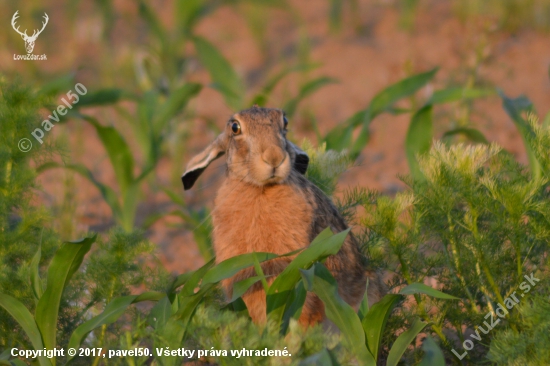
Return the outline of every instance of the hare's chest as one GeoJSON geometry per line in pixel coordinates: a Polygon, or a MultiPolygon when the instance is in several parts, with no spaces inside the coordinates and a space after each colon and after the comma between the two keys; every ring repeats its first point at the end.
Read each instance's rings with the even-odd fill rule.
{"type": "Polygon", "coordinates": [[[270,252],[282,254],[304,247],[308,245],[313,211],[311,206],[303,195],[290,186],[282,185],[261,188],[246,186],[236,186],[223,185],[218,194],[212,215],[214,229],[213,234],[214,248],[218,262],[236,255],[253,252],[270,252]]]}

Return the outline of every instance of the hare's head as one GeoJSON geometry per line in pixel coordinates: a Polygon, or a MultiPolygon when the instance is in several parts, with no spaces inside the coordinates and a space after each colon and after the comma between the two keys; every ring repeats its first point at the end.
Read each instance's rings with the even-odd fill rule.
{"type": "Polygon", "coordinates": [[[305,152],[286,139],[288,121],[282,110],[265,108],[255,107],[234,114],[228,121],[224,127],[224,131],[203,151],[191,159],[181,179],[186,190],[191,188],[196,180],[211,162],[225,153],[227,157],[227,167],[229,177],[258,186],[270,185],[284,182],[288,177],[293,169],[303,174],[306,172],[309,159],[305,152]]]}

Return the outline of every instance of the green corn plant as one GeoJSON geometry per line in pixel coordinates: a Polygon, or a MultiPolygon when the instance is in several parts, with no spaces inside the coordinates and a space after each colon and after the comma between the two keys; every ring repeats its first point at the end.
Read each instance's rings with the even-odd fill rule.
{"type": "MultiPolygon", "coordinates": [[[[270,79],[266,83],[258,94],[252,97],[248,103],[246,101],[246,88],[243,81],[223,55],[209,42],[202,37],[194,36],[193,41],[199,59],[204,66],[209,71],[212,81],[212,87],[218,90],[223,96],[228,106],[235,110],[240,110],[255,104],[263,105],[267,100],[271,92],[281,80],[292,72],[311,69],[313,65],[300,65],[286,68],[276,74],[270,79]]],[[[299,87],[298,95],[292,98],[285,103],[283,108],[290,118],[295,112],[298,106],[304,99],[325,85],[336,82],[336,80],[328,77],[319,77],[305,83],[299,87]]]]}
{"type": "Polygon", "coordinates": [[[532,127],[528,122],[525,116],[526,113],[535,111],[531,102],[527,97],[523,96],[513,99],[506,96],[503,92],[499,90],[499,94],[502,100],[503,107],[518,129],[523,140],[528,157],[531,171],[533,179],[540,179],[541,175],[541,167],[534,153],[533,148],[529,142],[532,138],[534,134],[532,127]]]}
{"type": "MultiPolygon", "coordinates": [[[[53,257],[48,270],[47,286],[43,289],[38,272],[38,264],[40,260],[40,250],[38,250],[32,262],[32,272],[31,279],[34,295],[37,303],[34,315],[18,300],[6,294],[0,294],[0,306],[6,310],[17,322],[25,332],[35,350],[41,350],[45,348],[51,350],[55,349],[57,343],[56,339],[58,315],[61,298],[64,289],[73,275],[78,269],[83,260],[85,255],[90,249],[96,237],[92,236],[76,242],[67,242],[63,244],[53,257]]],[[[55,366],[55,359],[50,359],[42,356],[37,358],[40,366],[55,366]]]]}
{"type": "MultiPolygon", "coordinates": [[[[38,264],[40,260],[41,253],[39,249],[33,259],[31,265],[31,282],[36,303],[36,309],[34,315],[29,312],[21,302],[6,294],[0,294],[0,306],[6,310],[17,322],[21,326],[35,350],[56,349],[56,342],[58,315],[62,293],[73,276],[80,266],[86,254],[90,249],[97,236],[92,236],[76,242],[65,242],[55,254],[48,268],[47,284],[44,289],[39,274],[38,264]]],[[[90,332],[97,328],[113,323],[123,314],[130,305],[145,301],[157,301],[165,297],[164,293],[151,291],[136,295],[123,296],[114,299],[107,304],[102,313],[84,322],[75,329],[69,339],[68,347],[78,349],[82,342],[90,332]]],[[[40,366],[55,366],[56,358],[47,358],[42,356],[37,358],[40,366]]],[[[66,360],[68,365],[76,355],[67,355],[66,360]]],[[[5,360],[10,362],[18,366],[18,360],[5,360]]]]}
{"type": "MultiPolygon", "coordinates": [[[[396,108],[395,104],[399,101],[414,94],[432,80],[438,69],[434,69],[427,72],[413,75],[387,87],[373,97],[367,108],[358,112],[331,130],[324,136],[318,136],[319,143],[325,142],[328,149],[340,151],[348,149],[354,161],[369,141],[369,125],[376,117],[385,112],[396,114],[408,113],[414,110],[396,108]],[[354,131],[361,128],[359,135],[354,139],[354,131]]],[[[405,148],[407,157],[412,175],[418,178],[422,176],[418,172],[417,155],[429,151],[433,137],[433,106],[439,104],[476,99],[496,94],[492,89],[449,88],[436,91],[424,105],[413,113],[405,141],[405,148]]],[[[448,137],[459,134],[464,135],[475,141],[487,141],[477,129],[464,127],[448,131],[445,136],[448,137]]]]}
{"type": "Polygon", "coordinates": [[[369,126],[373,119],[385,112],[396,114],[408,112],[408,110],[399,109],[394,106],[396,102],[415,93],[433,79],[438,69],[435,69],[430,71],[412,76],[402,80],[386,88],[377,94],[370,102],[367,108],[356,113],[345,121],[339,124],[327,133],[321,140],[327,144],[327,149],[332,149],[340,151],[347,148],[350,152],[351,156],[354,160],[367,143],[369,138],[369,126]],[[360,127],[361,129],[359,135],[354,140],[353,133],[360,127]]]}
{"type": "MultiPolygon", "coordinates": [[[[493,312],[525,280],[525,276],[538,268],[545,268],[545,260],[540,255],[547,250],[549,227],[546,219],[548,212],[548,162],[547,153],[550,143],[548,128],[532,119],[528,122],[532,132],[527,139],[541,165],[541,178],[535,179],[507,153],[495,145],[461,145],[447,146],[439,142],[426,154],[419,157],[418,164],[424,179],[403,178],[411,189],[392,198],[381,196],[364,204],[366,215],[360,222],[367,230],[366,245],[372,250],[382,250],[391,271],[398,275],[392,286],[406,285],[432,278],[436,278],[444,291],[461,299],[461,307],[450,306],[436,298],[415,298],[416,304],[404,312],[429,320],[443,347],[452,356],[453,342],[445,336],[444,329],[451,327],[462,343],[467,337],[463,330],[465,326],[474,330],[482,325],[487,312],[493,312]],[[437,315],[425,312],[429,308],[438,308],[437,315]]],[[[517,313],[510,312],[504,321],[512,330],[520,327],[522,322],[517,313]]],[[[483,359],[485,350],[476,350],[469,362],[483,359]]],[[[543,276],[542,272],[536,272],[534,276],[543,276]]],[[[490,335],[485,342],[490,342],[490,335]]]]}
{"type": "MultiPolygon", "coordinates": [[[[114,89],[105,89],[83,96],[75,106],[75,111],[71,111],[70,117],[80,119],[93,126],[109,157],[109,160],[114,171],[119,191],[118,193],[108,185],[98,181],[90,170],[82,164],[70,164],[64,165],[52,162],[44,164],[38,168],[39,173],[48,169],[63,167],[76,172],[89,180],[101,192],[102,196],[111,209],[115,222],[119,224],[129,233],[134,227],[136,212],[140,194],[140,187],[143,181],[154,169],[162,155],[161,148],[165,138],[168,134],[167,127],[170,120],[184,109],[189,100],[198,94],[201,88],[198,84],[189,83],[184,85],[176,90],[161,104],[158,92],[150,91],[138,100],[138,116],[134,119],[128,112],[120,114],[137,123],[132,123],[134,133],[144,155],[144,160],[140,173],[136,175],[134,171],[136,161],[129,147],[121,133],[114,127],[105,127],[94,118],[80,113],[78,108],[114,104],[123,98],[125,94],[122,90],[114,89]]],[[[126,111],[121,107],[118,111],[126,111]]]]}
{"type": "MultiPolygon", "coordinates": [[[[231,258],[217,265],[212,260],[194,272],[182,275],[175,279],[168,292],[166,298],[160,301],[151,312],[150,316],[157,335],[155,337],[158,347],[168,346],[172,349],[180,347],[196,308],[213,289],[215,284],[234,275],[240,270],[253,266],[257,269],[257,276],[236,283],[231,303],[234,308],[242,308],[243,304],[240,298],[254,283],[261,281],[266,289],[268,327],[274,325],[283,336],[288,330],[291,320],[299,317],[307,289],[314,292],[324,301],[328,318],[336,324],[349,342],[354,354],[365,364],[375,365],[382,332],[385,330],[385,321],[379,324],[379,319],[386,319],[399,299],[406,295],[423,293],[445,299],[455,298],[421,284],[413,284],[403,289],[396,295],[389,295],[378,305],[373,305],[367,312],[368,305],[362,304],[364,317],[362,322],[358,314],[338,296],[336,281],[319,261],[337,252],[341,246],[349,230],[338,234],[333,234],[327,228],[312,243],[309,247],[301,251],[269,287],[259,264],[264,261],[279,257],[269,253],[249,253],[231,258]],[[179,293],[173,293],[179,286],[183,286],[179,293]]],[[[400,336],[390,354],[395,365],[412,340],[428,323],[418,321],[413,324],[412,330],[400,336]]],[[[178,364],[176,358],[161,355],[156,358],[163,365],[171,365],[178,364]]],[[[296,251],[285,255],[296,255],[296,251]]]]}
{"type": "MultiPolygon", "coordinates": [[[[302,278],[308,291],[311,291],[318,295],[325,305],[326,316],[340,329],[348,343],[351,344],[355,354],[362,364],[375,366],[378,359],[378,354],[387,320],[395,306],[406,295],[423,294],[442,299],[459,299],[453,296],[448,295],[420,283],[413,283],[400,290],[398,294],[389,294],[369,308],[366,293],[361,306],[360,314],[356,314],[350,306],[342,300],[338,293],[336,281],[322,263],[316,263],[308,270],[301,270],[302,278]]],[[[399,336],[391,347],[386,364],[392,366],[396,366],[409,345],[428,324],[416,318],[410,328],[399,336]]],[[[444,365],[444,363],[438,363],[433,365],[444,365]]]]}
{"type": "MultiPolygon", "coordinates": [[[[495,95],[496,91],[489,89],[463,88],[449,88],[435,91],[426,103],[415,112],[411,118],[405,141],[405,150],[411,174],[415,179],[424,179],[420,171],[418,165],[418,156],[428,152],[434,138],[433,108],[437,105],[456,102],[463,102],[495,95]]],[[[476,143],[488,143],[487,140],[479,130],[471,127],[458,127],[445,132],[443,137],[447,138],[457,135],[461,135],[476,143]]]]}

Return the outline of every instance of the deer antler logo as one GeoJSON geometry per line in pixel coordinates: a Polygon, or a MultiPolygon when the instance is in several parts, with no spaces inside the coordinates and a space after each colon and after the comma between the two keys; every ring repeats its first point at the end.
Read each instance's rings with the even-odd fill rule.
{"type": "Polygon", "coordinates": [[[27,53],[31,54],[34,48],[35,42],[39,34],[43,31],[47,24],[49,19],[48,15],[45,12],[44,17],[45,21],[42,23],[43,25],[41,30],[34,30],[32,36],[28,36],[26,33],[27,29],[23,32],[19,31],[19,25],[16,29],[16,20],[19,16],[17,10],[12,19],[11,24],[14,30],[21,35],[25,43],[25,46],[27,53]]]}

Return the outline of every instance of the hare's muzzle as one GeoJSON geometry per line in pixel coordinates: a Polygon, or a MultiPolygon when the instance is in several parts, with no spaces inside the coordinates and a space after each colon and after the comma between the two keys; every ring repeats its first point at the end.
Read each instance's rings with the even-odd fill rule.
{"type": "Polygon", "coordinates": [[[281,149],[277,147],[269,147],[263,152],[261,156],[263,161],[264,162],[270,166],[275,169],[279,167],[284,161],[286,158],[286,152],[285,152],[281,149]]]}

